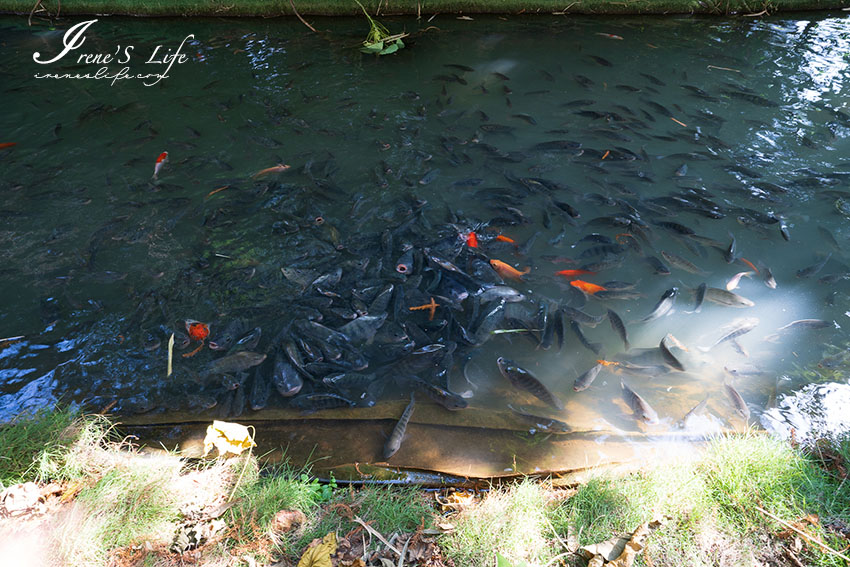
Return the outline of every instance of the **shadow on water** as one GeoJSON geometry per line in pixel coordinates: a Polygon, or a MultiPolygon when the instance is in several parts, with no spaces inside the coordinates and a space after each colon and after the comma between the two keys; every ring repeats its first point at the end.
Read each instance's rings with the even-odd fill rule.
{"type": "MultiPolygon", "coordinates": [[[[404,443],[389,465],[473,477],[568,470],[644,457],[670,443],[742,427],[807,380],[799,370],[822,364],[837,372],[845,367],[850,199],[850,115],[840,94],[846,79],[847,19],[820,15],[813,20],[619,19],[484,18],[426,28],[406,19],[388,23],[412,32],[408,48],[391,57],[368,57],[351,48],[362,40],[362,20],[328,20],[334,42],[307,33],[292,21],[102,20],[89,30],[87,49],[104,53],[132,44],[139,60],[157,45],[187,43],[190,60],[157,85],[33,79],[32,52],[56,53],[62,34],[24,28],[18,19],[0,19],[9,52],[2,74],[5,105],[0,130],[14,146],[1,148],[0,298],[0,418],[63,401],[110,413],[147,436],[192,448],[211,418],[256,424],[262,449],[285,448],[298,458],[321,455],[329,468],[381,462],[384,445],[415,389],[416,401],[404,443]],[[532,374],[518,382],[499,372],[499,356],[532,374]],[[588,388],[574,391],[574,382],[602,360],[605,364],[588,388]],[[175,374],[165,377],[167,343],[175,335],[175,374]],[[209,324],[210,337],[190,336],[189,319],[209,324]],[[152,179],[156,157],[165,150],[169,158],[152,179]]],[[[62,62],[52,71],[83,72],[85,65],[62,62]]]]}

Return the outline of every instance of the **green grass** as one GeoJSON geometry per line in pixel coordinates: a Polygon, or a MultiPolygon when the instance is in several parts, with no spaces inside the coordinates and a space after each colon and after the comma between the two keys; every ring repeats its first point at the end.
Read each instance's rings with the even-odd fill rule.
{"type": "Polygon", "coordinates": [[[21,416],[8,424],[0,426],[0,485],[4,487],[21,482],[34,481],[42,482],[54,479],[59,475],[64,455],[76,438],[76,431],[71,427],[77,417],[76,413],[67,408],[54,411],[43,410],[31,415],[21,416]]]}
{"type": "Polygon", "coordinates": [[[75,505],[80,515],[78,519],[69,523],[61,540],[61,552],[68,566],[103,565],[107,563],[110,551],[147,540],[168,544],[173,536],[175,526],[173,522],[178,519],[177,497],[170,489],[180,472],[182,460],[167,456],[139,456],[127,467],[117,467],[106,473],[93,487],[82,490],[75,505]]]}
{"type": "Polygon", "coordinates": [[[440,543],[448,557],[452,558],[456,564],[472,567],[493,566],[494,553],[498,553],[513,563],[524,561],[531,564],[545,563],[558,553],[550,540],[554,537],[547,524],[551,510],[546,508],[542,484],[526,479],[519,483],[503,489],[493,491],[477,505],[469,509],[455,520],[455,531],[441,538],[440,543]]]}

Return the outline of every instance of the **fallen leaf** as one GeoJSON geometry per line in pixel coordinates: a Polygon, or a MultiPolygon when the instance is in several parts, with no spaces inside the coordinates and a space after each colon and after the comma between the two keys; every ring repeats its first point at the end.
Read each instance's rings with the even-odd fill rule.
{"type": "Polygon", "coordinates": [[[245,449],[256,446],[247,427],[243,425],[235,423],[214,420],[212,425],[208,426],[204,442],[204,457],[215,447],[218,451],[218,453],[221,457],[227,454],[239,455],[245,449]]]}
{"type": "Polygon", "coordinates": [[[641,525],[630,535],[615,537],[600,543],[582,547],[578,551],[584,558],[589,560],[588,567],[601,567],[605,566],[616,567],[631,567],[637,554],[644,549],[645,542],[650,533],[662,525],[664,519],[658,518],[641,525]]]}
{"type": "Polygon", "coordinates": [[[326,535],[318,544],[307,549],[298,562],[297,567],[332,567],[331,556],[335,554],[337,547],[336,534],[332,532],[326,535]]]}

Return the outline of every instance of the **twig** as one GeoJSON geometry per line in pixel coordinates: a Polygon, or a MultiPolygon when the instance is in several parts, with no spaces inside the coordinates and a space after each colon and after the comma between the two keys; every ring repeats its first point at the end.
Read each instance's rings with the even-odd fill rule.
{"type": "Polygon", "coordinates": [[[792,525],[786,522],[769,512],[758,506],[753,506],[759,511],[770,518],[776,521],[785,527],[795,532],[806,540],[819,546],[824,550],[841,558],[850,563],[850,557],[836,551],[821,541],[817,538],[806,533],[792,525]]]}
{"type": "Polygon", "coordinates": [[[413,538],[412,534],[406,541],[402,549],[397,566],[398,567],[404,567],[404,559],[410,542],[413,538]]]}
{"type": "Polygon", "coordinates": [[[398,555],[402,553],[389,543],[382,535],[367,524],[363,520],[357,516],[355,516],[354,521],[364,527],[370,535],[373,535],[398,555]]]}
{"type": "Polygon", "coordinates": [[[316,29],[312,26],[300,15],[295,7],[293,0],[289,0],[289,1],[294,13],[298,19],[314,33],[318,33],[316,29]]]}

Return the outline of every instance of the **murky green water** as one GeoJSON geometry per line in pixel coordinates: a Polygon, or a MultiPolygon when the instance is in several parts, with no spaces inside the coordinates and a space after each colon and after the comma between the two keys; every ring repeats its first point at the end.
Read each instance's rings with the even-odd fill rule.
{"type": "Polygon", "coordinates": [[[337,463],[381,461],[381,447],[414,388],[420,390],[407,441],[390,463],[470,474],[567,468],[604,460],[637,437],[665,438],[743,426],[724,381],[740,392],[754,423],[778,393],[826,378],[845,366],[850,189],[850,110],[846,106],[848,20],[842,15],[808,15],[806,20],[478,18],[470,23],[441,16],[430,23],[389,19],[389,28],[413,33],[399,54],[378,59],[355,50],[368,28],[363,20],[320,21],[321,36],[291,21],[144,20],[101,19],[86,30],[84,46],[52,65],[35,64],[33,54],[58,55],[68,23],[57,31],[26,27],[23,19],[2,18],[2,114],[0,162],[2,264],[0,326],[0,354],[0,414],[5,420],[26,408],[73,401],[138,424],[206,423],[214,417],[283,427],[267,444],[333,455],[337,463]],[[209,366],[225,353],[206,349],[184,358],[198,343],[175,350],[175,373],[166,379],[166,341],[187,319],[210,323],[213,339],[236,319],[263,332],[254,350],[269,357],[258,367],[224,377],[209,366]],[[271,386],[273,360],[288,342],[307,364],[301,395],[334,391],[363,406],[303,415],[271,386]],[[33,79],[34,73],[93,73],[101,66],[76,61],[79,52],[121,55],[129,45],[132,73],[158,73],[164,66],[144,62],[178,47],[191,34],[183,49],[189,61],[171,66],[168,77],[149,87],[141,80],[33,79]],[[551,347],[541,348],[542,331],[490,335],[483,317],[501,305],[474,297],[499,279],[486,263],[491,258],[531,271],[522,281],[504,280],[527,298],[497,311],[499,329],[550,329],[551,347]],[[560,306],[601,318],[612,308],[625,322],[632,348],[628,351],[608,321],[577,325],[599,352],[583,347],[566,316],[561,349],[553,321],[560,306]],[[388,316],[375,340],[317,339],[306,330],[310,320],[337,330],[358,314],[388,316]],[[557,411],[509,383],[497,370],[499,355],[532,372],[566,407],[557,411]],[[694,313],[696,287],[723,288],[736,273],[752,270],[734,291],[755,305],[736,309],[707,301],[694,313]],[[576,277],[613,290],[612,281],[635,284],[624,299],[582,294],[556,271],[582,268],[597,272],[576,277]],[[506,404],[568,423],[571,435],[532,435],[506,404]],[[405,376],[410,374],[463,395],[467,410],[447,412],[405,376]],[[331,390],[321,378],[351,371],[377,374],[368,392],[331,390]],[[622,379],[659,414],[657,424],[636,420],[620,391],[622,379]],[[670,314],[642,323],[667,288],[679,289],[670,314]],[[600,359],[610,361],[587,390],[573,392],[574,381],[600,359]],[[662,357],[658,345],[668,332],[685,348],[666,343],[684,371],[662,357]],[[411,350],[443,344],[423,366],[411,362],[411,350]],[[707,395],[707,407],[681,431],[678,420],[707,395]],[[395,268],[407,249],[415,251],[412,272],[401,275],[395,268]],[[799,319],[818,319],[822,328],[777,329],[799,319]],[[439,304],[431,322],[427,310],[409,310],[433,298],[439,304]],[[737,325],[752,329],[708,349],[737,325]],[[154,181],[154,162],[164,150],[170,157],[154,181]],[[427,255],[455,264],[463,275],[441,267],[427,255]],[[477,250],[464,244],[470,229],[480,238],[477,250]],[[291,165],[289,171],[255,175],[277,164],[291,165]],[[578,241],[595,232],[613,243],[578,241]],[[800,278],[797,273],[826,259],[822,268],[800,278]],[[765,286],[766,267],[775,276],[776,288],[765,286]],[[311,282],[342,267],[341,277],[311,282]]]}

